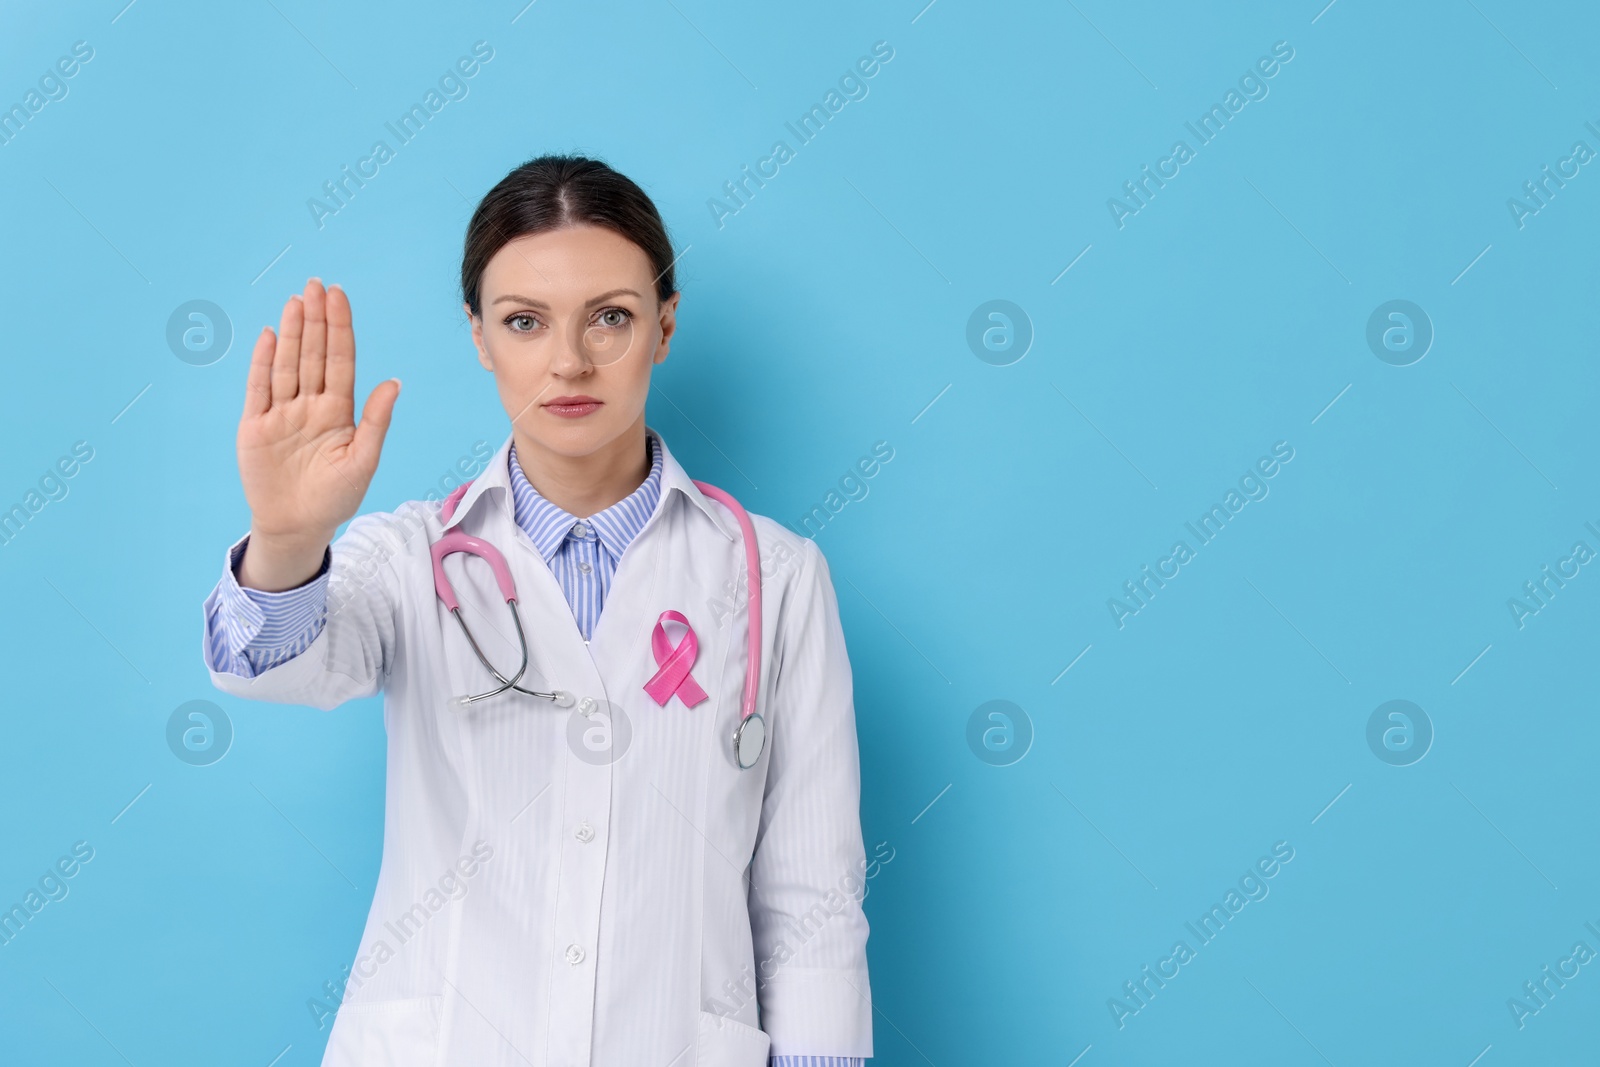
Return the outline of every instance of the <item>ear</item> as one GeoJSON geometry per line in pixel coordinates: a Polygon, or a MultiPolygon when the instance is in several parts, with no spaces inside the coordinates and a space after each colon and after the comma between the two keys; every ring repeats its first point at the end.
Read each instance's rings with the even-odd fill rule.
{"type": "Polygon", "coordinates": [[[464,312],[472,325],[472,339],[478,355],[478,360],[485,369],[494,372],[493,364],[484,344],[482,332],[482,319],[472,314],[470,304],[463,302],[464,312]]]}
{"type": "Polygon", "coordinates": [[[660,304],[659,321],[661,332],[661,339],[652,358],[654,365],[663,362],[669,353],[671,339],[675,331],[677,308],[681,294],[681,290],[660,304]]]}

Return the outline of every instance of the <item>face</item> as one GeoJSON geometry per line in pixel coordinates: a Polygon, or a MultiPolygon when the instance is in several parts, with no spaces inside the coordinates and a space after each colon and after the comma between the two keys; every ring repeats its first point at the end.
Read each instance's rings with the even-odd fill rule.
{"type": "Polygon", "coordinates": [[[500,396],[519,440],[574,459],[600,451],[642,422],[653,367],[667,358],[679,293],[663,303],[656,298],[654,269],[643,249],[610,229],[580,225],[513,239],[491,258],[480,281],[481,318],[468,313],[480,363],[494,374],[500,396]]]}

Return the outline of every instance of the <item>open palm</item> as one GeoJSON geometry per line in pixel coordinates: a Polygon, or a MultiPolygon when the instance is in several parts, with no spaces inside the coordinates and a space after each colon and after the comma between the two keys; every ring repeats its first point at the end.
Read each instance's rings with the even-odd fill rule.
{"type": "Polygon", "coordinates": [[[396,378],[380,383],[366,399],[359,427],[354,420],[355,347],[349,299],[337,285],[327,289],[314,277],[284,305],[278,334],[264,327],[253,351],[237,444],[241,482],[252,513],[252,530],[261,536],[326,544],[340,525],[355,514],[375,473],[400,386],[396,378]]]}

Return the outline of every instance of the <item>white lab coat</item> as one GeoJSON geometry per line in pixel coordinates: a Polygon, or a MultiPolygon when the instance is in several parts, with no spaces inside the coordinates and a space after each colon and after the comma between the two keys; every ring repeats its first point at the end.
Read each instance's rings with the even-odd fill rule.
{"type": "MultiPolygon", "coordinates": [[[[860,906],[866,865],[859,820],[859,768],[851,674],[828,567],[816,545],[765,516],[751,514],[763,563],[761,711],[770,733],[759,763],[741,772],[729,740],[739,717],[747,644],[743,542],[734,515],[702,493],[666,450],[660,505],[622,557],[590,643],[584,643],[556,578],[514,520],[507,465],[510,435],[458,505],[452,524],[499,547],[514,577],[531,653],[525,688],[562,689],[604,701],[598,718],[514,692],[457,709],[451,698],[495,686],[434,591],[429,545],[441,535],[440,502],[406,502],[394,512],[359,515],[333,544],[326,628],[302,654],[252,679],[211,671],[213,684],[233,696],[327,708],[383,690],[388,746],[384,844],[376,893],[323,1063],[327,1067],[527,1067],[762,1067],[770,1054],[872,1055],[872,1014],[865,945],[869,928],[860,906]],[[666,608],[688,616],[700,642],[692,674],[710,698],[688,709],[677,695],[660,707],[642,689],[655,670],[650,631],[666,608]],[[621,708],[608,727],[628,747],[609,762],[603,748],[606,708],[621,708]]],[[[512,619],[483,560],[458,553],[444,563],[472,632],[493,663],[509,676],[519,661],[512,619]]]]}

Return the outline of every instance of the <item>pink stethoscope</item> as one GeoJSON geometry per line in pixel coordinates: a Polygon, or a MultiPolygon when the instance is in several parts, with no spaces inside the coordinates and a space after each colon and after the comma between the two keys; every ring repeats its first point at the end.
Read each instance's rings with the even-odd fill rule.
{"type": "MultiPolygon", "coordinates": [[[[564,691],[542,692],[530,690],[516,684],[528,668],[529,650],[518,607],[514,583],[503,555],[494,546],[457,528],[449,530],[431,546],[435,593],[457,620],[478,659],[500,685],[490,691],[456,699],[459,707],[512,690],[554,702],[559,707],[572,707],[574,696],[564,691]],[[516,673],[508,679],[489,662],[463,619],[455,593],[443,569],[443,558],[457,552],[477,555],[490,565],[500,590],[513,614],[523,659],[516,673]]],[[[735,759],[741,770],[755,766],[764,746],[766,729],[763,717],[755,710],[759,685],[761,634],[761,587],[759,554],[753,525],[743,507],[726,491],[696,479],[693,483],[704,493],[732,510],[742,531],[748,574],[748,654],[740,720],[731,737],[735,759]]],[[[661,707],[675,694],[689,708],[708,698],[689,672],[698,651],[697,637],[683,614],[669,609],[661,613],[652,632],[652,653],[659,669],[644,686],[646,693],[661,707]],[[671,620],[684,625],[685,633],[675,646],[665,633],[664,623],[671,620]]],[[[471,482],[459,486],[444,500],[440,522],[448,524],[471,482]]]]}

